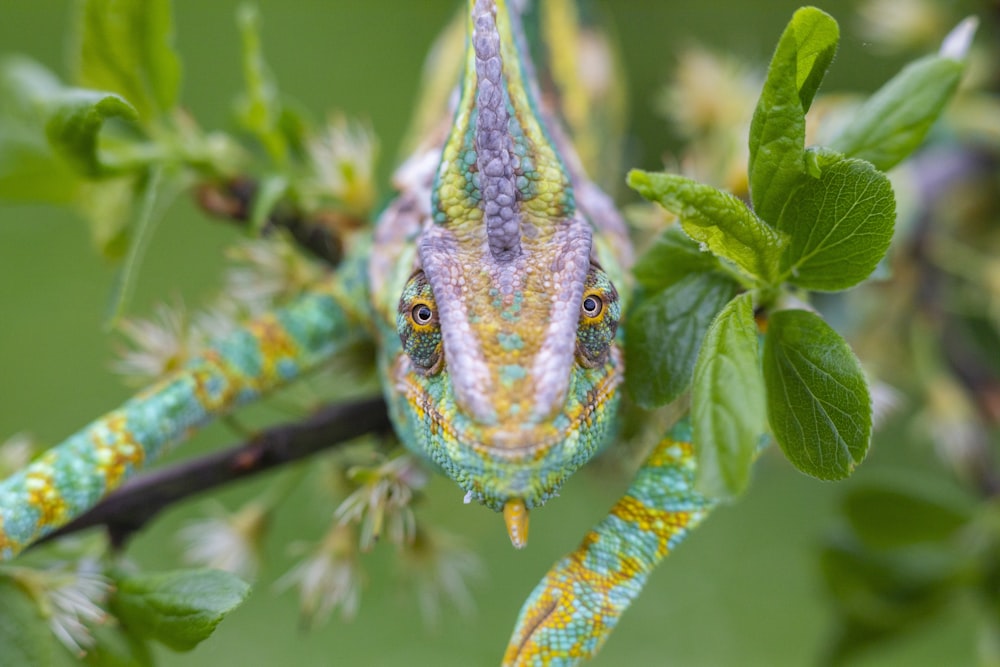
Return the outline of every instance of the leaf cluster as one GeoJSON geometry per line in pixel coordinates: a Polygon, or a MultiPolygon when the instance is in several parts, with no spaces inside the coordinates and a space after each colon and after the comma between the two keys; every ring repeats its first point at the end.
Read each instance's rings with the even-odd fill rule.
{"type": "Polygon", "coordinates": [[[182,65],[174,47],[170,0],[86,0],[78,3],[71,37],[73,70],[68,84],[41,65],[22,56],[0,57],[0,199],[72,205],[87,219],[94,242],[105,257],[122,263],[110,309],[113,320],[123,311],[156,224],[176,195],[191,187],[226,189],[227,184],[254,181],[252,199],[237,215],[258,233],[279,204],[297,210],[331,206],[358,215],[357,207],[370,205],[369,183],[356,183],[367,176],[346,165],[331,165],[342,171],[334,185],[321,177],[309,151],[324,140],[322,134],[280,91],[263,57],[256,12],[247,6],[237,17],[243,45],[244,90],[234,104],[232,115],[237,132],[205,131],[184,109],[181,102],[182,65]]]}
{"type": "Polygon", "coordinates": [[[844,499],[843,512],[848,526],[836,537],[829,540],[820,553],[820,570],[835,613],[835,629],[826,648],[825,663],[846,664],[858,653],[887,640],[919,629],[961,599],[978,607],[985,622],[983,648],[989,653],[1000,603],[997,584],[1000,580],[1000,525],[995,504],[978,502],[966,494],[943,488],[932,479],[911,480],[907,483],[869,482],[855,487],[844,499]]]}
{"type": "MultiPolygon", "coordinates": [[[[817,8],[798,9],[778,41],[750,127],[748,172],[751,202],[676,174],[631,171],[628,185],[677,216],[680,225],[667,229],[637,263],[638,298],[627,322],[627,391],[642,406],[655,408],[691,389],[691,414],[702,489],[722,498],[740,493],[748,482],[752,461],[768,429],[796,468],[819,479],[834,480],[849,476],[868,451],[872,428],[871,396],[862,366],[844,339],[807,305],[808,291],[834,292],[852,288],[867,279],[886,255],[893,235],[896,203],[891,184],[883,171],[897,164],[918,146],[955,91],[963,70],[962,51],[930,56],[908,66],[866,101],[847,125],[824,146],[806,147],[806,115],[837,49],[840,31],[835,20],[817,8]]],[[[966,43],[972,37],[968,26],[961,26],[966,43]]]]}
{"type": "MultiPolygon", "coordinates": [[[[209,637],[221,621],[247,598],[251,587],[234,575],[217,570],[192,569],[153,573],[138,573],[115,569],[108,572],[113,592],[101,611],[106,616],[97,624],[87,622],[87,616],[78,616],[70,609],[53,608],[52,597],[39,582],[46,578],[45,572],[20,567],[0,569],[0,653],[5,664],[30,665],[48,665],[66,662],[56,658],[64,654],[55,637],[67,641],[66,631],[51,633],[44,621],[67,628],[70,638],[89,637],[80,655],[85,663],[94,667],[147,667],[154,664],[150,642],[157,642],[177,651],[189,651],[209,637]]],[[[65,599],[79,601],[79,593],[63,593],[65,599]]]]}

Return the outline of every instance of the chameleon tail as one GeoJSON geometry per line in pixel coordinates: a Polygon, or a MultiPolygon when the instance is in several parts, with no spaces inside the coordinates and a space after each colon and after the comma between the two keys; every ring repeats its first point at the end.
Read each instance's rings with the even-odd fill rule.
{"type": "MultiPolygon", "coordinates": [[[[356,309],[344,292],[339,273],[283,308],[255,319],[244,328],[217,343],[185,366],[73,435],[0,484],[0,561],[8,560],[35,541],[86,511],[145,465],[155,460],[165,448],[186,438],[197,427],[310,370],[355,339],[362,328],[352,314],[356,309]]],[[[347,263],[341,270],[356,268],[347,263]]]]}
{"type": "Polygon", "coordinates": [[[569,667],[595,655],[631,602],[641,591],[650,572],[711,510],[716,501],[700,494],[694,489],[695,463],[691,445],[690,424],[686,417],[679,422],[647,458],[625,495],[616,503],[607,516],[589,532],[578,549],[555,564],[533,591],[522,609],[503,661],[505,667],[524,667],[538,665],[569,667]]]}

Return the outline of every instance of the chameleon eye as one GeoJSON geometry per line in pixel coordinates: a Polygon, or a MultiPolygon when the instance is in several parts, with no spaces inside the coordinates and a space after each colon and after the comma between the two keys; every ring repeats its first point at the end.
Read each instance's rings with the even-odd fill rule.
{"type": "Polygon", "coordinates": [[[617,292],[607,275],[596,266],[592,266],[586,279],[577,333],[577,358],[580,364],[588,368],[593,368],[601,365],[606,361],[617,331],[620,314],[620,305],[617,292]]]}
{"type": "Polygon", "coordinates": [[[594,318],[598,317],[603,309],[603,302],[600,296],[591,294],[585,297],[582,304],[582,311],[583,315],[589,318],[594,318]]]}
{"type": "Polygon", "coordinates": [[[426,325],[430,323],[433,318],[433,312],[427,304],[423,303],[419,303],[414,305],[411,311],[411,315],[415,323],[419,325],[426,325]]]}
{"type": "Polygon", "coordinates": [[[400,300],[397,312],[397,330],[404,350],[418,372],[427,375],[437,373],[443,365],[443,352],[441,331],[436,315],[436,304],[431,287],[423,272],[418,272],[407,282],[400,300]]]}

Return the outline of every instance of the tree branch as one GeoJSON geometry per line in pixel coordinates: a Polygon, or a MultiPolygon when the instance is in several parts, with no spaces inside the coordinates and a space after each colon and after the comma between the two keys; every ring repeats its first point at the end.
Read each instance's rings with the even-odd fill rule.
{"type": "MultiPolygon", "coordinates": [[[[298,245],[331,266],[337,266],[342,258],[343,250],[341,238],[342,233],[362,226],[364,221],[348,215],[328,210],[307,213],[291,203],[280,202],[269,214],[262,233],[266,235],[276,229],[285,229],[290,233],[298,245]]],[[[223,182],[208,182],[198,185],[195,191],[195,198],[200,207],[210,215],[230,221],[245,227],[249,225],[255,199],[259,189],[258,183],[250,178],[240,177],[223,182]]]]}
{"type": "Polygon", "coordinates": [[[182,500],[217,487],[293,462],[334,447],[365,434],[388,431],[391,427],[383,398],[379,397],[332,405],[322,409],[304,421],[279,425],[265,430],[248,441],[227,449],[183,462],[133,479],[105,498],[86,513],[40,540],[37,544],[95,526],[106,526],[113,548],[121,548],[129,537],[140,530],[162,510],[182,500]]]}

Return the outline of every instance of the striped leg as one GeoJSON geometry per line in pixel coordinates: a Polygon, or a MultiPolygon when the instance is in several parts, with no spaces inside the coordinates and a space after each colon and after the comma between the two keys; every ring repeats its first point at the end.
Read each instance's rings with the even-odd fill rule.
{"type": "Polygon", "coordinates": [[[356,262],[348,262],[333,277],[284,308],[258,318],[187,364],[185,368],[148,388],[117,409],[101,417],[0,484],[0,561],[10,559],[36,540],[86,511],[172,444],[182,441],[196,428],[321,364],[342,348],[356,340],[364,329],[355,316],[364,296],[350,294],[344,286],[356,284],[351,273],[359,269],[356,262]]]}
{"type": "Polygon", "coordinates": [[[695,463],[691,448],[690,425],[686,418],[677,424],[646,460],[626,493],[614,506],[608,515],[589,532],[578,549],[555,564],[534,590],[523,607],[504,657],[505,667],[549,666],[569,667],[595,655],[633,599],[640,593],[650,572],[708,513],[716,501],[701,495],[694,489],[695,463]]]}

